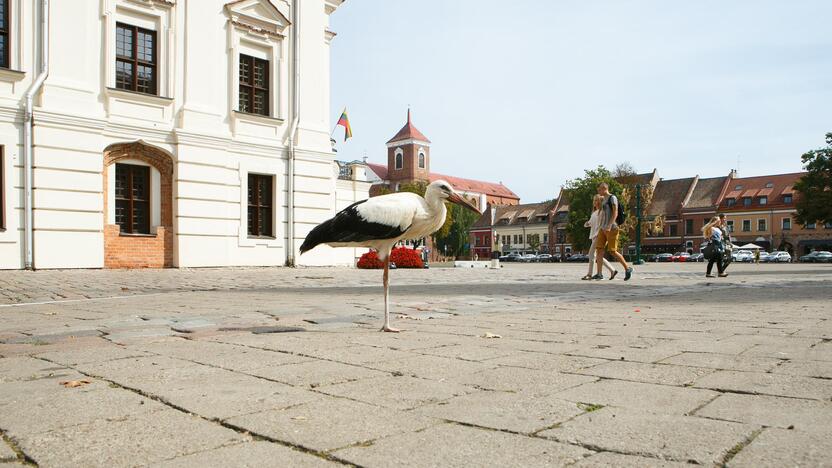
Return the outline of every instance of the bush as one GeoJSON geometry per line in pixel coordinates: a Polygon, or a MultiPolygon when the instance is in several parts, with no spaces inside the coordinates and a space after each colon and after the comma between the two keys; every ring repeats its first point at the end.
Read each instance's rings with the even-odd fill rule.
{"type": "Polygon", "coordinates": [[[363,269],[378,269],[383,268],[383,262],[379,258],[377,253],[375,250],[371,250],[361,256],[357,264],[357,267],[363,269]]]}
{"type": "MultiPolygon", "coordinates": [[[[397,268],[424,268],[424,265],[418,252],[414,249],[403,247],[393,248],[390,258],[390,261],[395,264],[397,268]]],[[[376,251],[372,250],[360,256],[357,267],[363,269],[380,269],[384,266],[382,261],[380,260],[376,251]]]]}
{"type": "Polygon", "coordinates": [[[402,247],[392,249],[391,258],[391,262],[395,263],[397,268],[424,268],[424,265],[420,256],[419,252],[414,249],[402,247]]]}

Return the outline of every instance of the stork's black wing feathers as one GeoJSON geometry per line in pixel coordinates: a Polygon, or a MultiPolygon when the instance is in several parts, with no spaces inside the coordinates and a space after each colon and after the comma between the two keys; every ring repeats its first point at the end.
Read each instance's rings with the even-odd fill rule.
{"type": "Polygon", "coordinates": [[[323,243],[360,242],[364,241],[395,238],[400,236],[408,229],[402,229],[399,225],[393,226],[381,223],[366,221],[358,212],[356,207],[368,200],[362,200],[351,205],[338,213],[332,218],[320,224],[311,230],[300,248],[300,252],[303,253],[323,243]]]}

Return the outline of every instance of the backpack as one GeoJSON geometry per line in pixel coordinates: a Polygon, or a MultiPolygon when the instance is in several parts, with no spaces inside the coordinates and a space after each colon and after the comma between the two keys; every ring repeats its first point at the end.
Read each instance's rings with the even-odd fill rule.
{"type": "MultiPolygon", "coordinates": [[[[618,199],[618,209],[617,216],[615,220],[615,225],[622,226],[626,220],[626,207],[622,203],[620,199],[616,196],[617,201],[618,199]]],[[[612,200],[613,194],[611,194],[606,203],[612,208],[612,200]]]]}

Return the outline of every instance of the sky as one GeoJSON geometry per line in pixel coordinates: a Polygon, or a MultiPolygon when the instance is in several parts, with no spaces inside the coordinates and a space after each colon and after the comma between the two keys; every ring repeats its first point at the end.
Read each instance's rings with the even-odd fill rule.
{"type": "Polygon", "coordinates": [[[506,184],[527,203],[555,198],[562,184],[601,164],[609,168],[626,161],[641,173],[657,168],[661,178],[722,176],[737,167],[740,177],[800,171],[800,154],[824,146],[824,134],[832,130],[832,41],[828,21],[832,14],[832,0],[747,0],[717,1],[607,0],[418,0],[347,0],[331,17],[330,28],[338,33],[331,46],[331,117],[333,126],[346,106],[354,134],[346,143],[340,126],[335,134],[339,159],[352,160],[367,156],[369,161],[386,164],[386,143],[403,125],[410,105],[414,123],[431,141],[431,171],[506,184]]]}

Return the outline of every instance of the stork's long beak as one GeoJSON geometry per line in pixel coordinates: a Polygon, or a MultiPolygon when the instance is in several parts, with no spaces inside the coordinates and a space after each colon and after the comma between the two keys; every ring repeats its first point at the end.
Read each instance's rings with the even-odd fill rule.
{"type": "Polygon", "coordinates": [[[448,198],[448,200],[461,206],[467,208],[476,213],[481,214],[480,210],[470,202],[463,197],[456,193],[452,193],[448,198]]]}

